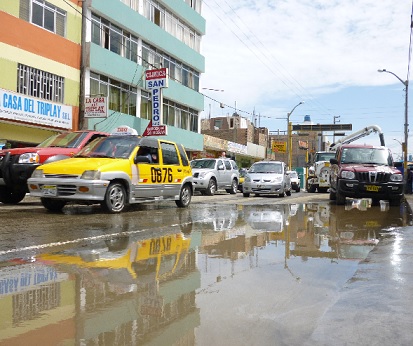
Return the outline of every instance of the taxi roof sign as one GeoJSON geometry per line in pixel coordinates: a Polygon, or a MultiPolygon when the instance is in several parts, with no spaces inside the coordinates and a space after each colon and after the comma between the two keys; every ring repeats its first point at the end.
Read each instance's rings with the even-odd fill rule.
{"type": "Polygon", "coordinates": [[[119,126],[113,130],[110,134],[113,135],[138,135],[138,134],[137,130],[125,125],[121,126],[119,126]]]}

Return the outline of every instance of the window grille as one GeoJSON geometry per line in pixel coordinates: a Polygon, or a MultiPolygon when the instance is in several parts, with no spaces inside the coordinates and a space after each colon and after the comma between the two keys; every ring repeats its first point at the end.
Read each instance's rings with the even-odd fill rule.
{"type": "Polygon", "coordinates": [[[63,103],[64,99],[64,77],[58,76],[51,73],[30,67],[22,64],[18,64],[18,71],[17,92],[27,95],[55,102],[63,103]]]}

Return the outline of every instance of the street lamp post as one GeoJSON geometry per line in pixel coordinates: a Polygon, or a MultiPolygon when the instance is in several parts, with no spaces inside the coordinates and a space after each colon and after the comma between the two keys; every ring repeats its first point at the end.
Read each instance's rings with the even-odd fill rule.
{"type": "Polygon", "coordinates": [[[395,138],[393,138],[393,140],[398,142],[401,146],[402,151],[402,155],[400,157],[402,158],[403,157],[404,149],[404,143],[395,138]]]}
{"type": "Polygon", "coordinates": [[[385,72],[391,74],[397,78],[405,87],[405,111],[404,118],[405,116],[404,129],[404,142],[402,146],[403,152],[403,175],[404,183],[405,191],[407,187],[408,171],[407,163],[408,147],[408,88],[409,82],[408,80],[404,81],[398,76],[394,73],[385,69],[379,69],[378,72],[385,72]]]}
{"type": "Polygon", "coordinates": [[[292,159],[292,125],[290,122],[290,117],[294,110],[300,105],[304,103],[304,101],[302,101],[293,107],[293,109],[288,113],[287,114],[287,152],[288,156],[287,165],[288,169],[290,170],[292,169],[291,165],[292,159]]]}

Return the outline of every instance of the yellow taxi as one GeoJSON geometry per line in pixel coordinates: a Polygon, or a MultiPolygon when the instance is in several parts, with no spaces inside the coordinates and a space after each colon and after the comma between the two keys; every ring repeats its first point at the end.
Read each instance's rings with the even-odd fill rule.
{"type": "Polygon", "coordinates": [[[173,142],[152,137],[142,137],[135,135],[113,135],[108,137],[98,138],[80,151],[75,157],[43,165],[36,169],[27,182],[31,197],[40,197],[44,207],[51,211],[61,211],[68,202],[87,204],[100,203],[103,209],[111,213],[119,213],[129,204],[163,200],[174,200],[178,207],[186,207],[190,204],[193,193],[193,183],[192,172],[189,161],[183,146],[173,142]]]}
{"type": "MultiPolygon", "coordinates": [[[[150,273],[154,274],[153,279],[161,280],[161,279],[174,274],[184,263],[190,247],[190,238],[185,237],[182,233],[172,233],[164,236],[137,241],[129,241],[129,237],[122,237],[109,239],[104,242],[100,241],[97,243],[87,247],[75,248],[56,253],[42,254],[38,259],[47,263],[59,263],[67,265],[73,265],[82,268],[105,268],[111,271],[127,271],[125,278],[129,277],[133,280],[140,278],[144,275],[150,273]],[[110,244],[114,245],[115,243],[119,245],[112,249],[110,244]]],[[[110,272],[106,274],[110,277],[110,272]]]]}

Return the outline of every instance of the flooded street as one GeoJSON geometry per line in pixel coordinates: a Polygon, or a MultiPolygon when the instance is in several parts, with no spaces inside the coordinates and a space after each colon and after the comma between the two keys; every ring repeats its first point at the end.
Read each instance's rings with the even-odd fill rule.
{"type": "MultiPolygon", "coordinates": [[[[354,282],[364,281],[360,268],[371,251],[379,253],[381,243],[391,240],[391,244],[403,242],[403,231],[411,228],[411,213],[407,205],[390,209],[387,205],[371,206],[365,201],[354,201],[344,206],[335,206],[327,201],[307,202],[282,204],[280,199],[266,198],[246,199],[229,198],[217,203],[193,203],[189,209],[178,209],[169,204],[145,205],[118,215],[108,215],[87,207],[70,206],[63,214],[50,214],[37,207],[16,210],[14,216],[3,211],[0,237],[0,345],[276,345],[371,344],[367,340],[360,343],[355,336],[337,332],[337,340],[326,325],[335,321],[343,331],[360,322],[347,319],[344,312],[340,317],[332,307],[340,301],[354,282]]],[[[350,301],[363,311],[363,300],[350,301]]],[[[372,286],[371,293],[378,294],[380,290],[372,286]]]]}

